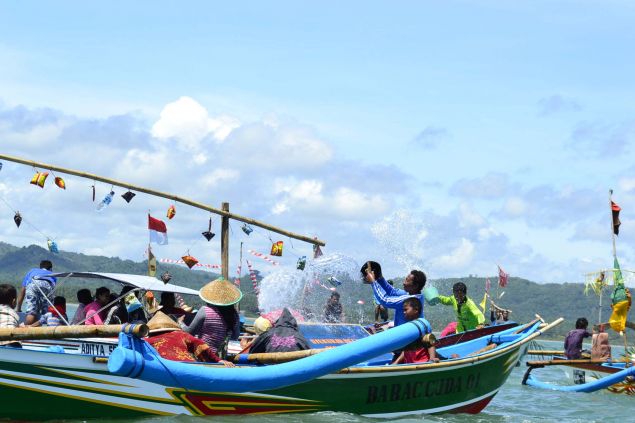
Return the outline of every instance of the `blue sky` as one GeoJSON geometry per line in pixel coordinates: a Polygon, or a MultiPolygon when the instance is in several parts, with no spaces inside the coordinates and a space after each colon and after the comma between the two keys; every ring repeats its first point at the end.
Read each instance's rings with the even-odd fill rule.
{"type": "MultiPolygon", "coordinates": [[[[1,152],[117,178],[214,204],[230,200],[233,211],[327,240],[327,250],[347,253],[361,262],[371,257],[383,262],[393,277],[416,265],[433,277],[494,274],[498,262],[512,275],[543,282],[582,281],[584,273],[612,264],[607,190],[612,187],[623,210],[618,252],[626,269],[635,260],[633,220],[629,217],[635,208],[633,53],[635,4],[619,1],[345,2],[246,2],[235,5],[206,2],[90,2],[48,3],[4,2],[0,7],[0,140],[1,152]]],[[[6,164],[0,174],[0,195],[27,218],[35,203],[55,210],[60,216],[29,217],[35,227],[55,237],[63,249],[142,260],[144,210],[163,215],[167,202],[143,197],[127,206],[114,202],[108,214],[94,214],[85,197],[88,182],[70,178],[64,197],[50,185],[40,193],[26,183],[32,169],[6,164]]],[[[178,258],[189,248],[205,262],[215,262],[219,252],[192,240],[209,216],[177,206],[181,211],[171,225],[172,242],[157,255],[178,258]]],[[[12,212],[5,206],[0,239],[19,245],[42,244],[40,233],[11,226],[12,212]]],[[[234,236],[263,252],[270,234],[247,240],[234,236]]],[[[295,254],[305,254],[308,247],[294,244],[295,254]]]]}

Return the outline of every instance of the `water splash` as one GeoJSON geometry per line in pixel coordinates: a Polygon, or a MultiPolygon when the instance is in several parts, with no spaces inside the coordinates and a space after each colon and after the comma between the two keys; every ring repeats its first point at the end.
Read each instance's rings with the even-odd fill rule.
{"type": "Polygon", "coordinates": [[[324,308],[328,299],[335,290],[340,294],[340,301],[343,305],[344,313],[347,322],[356,323],[364,323],[364,313],[368,307],[372,307],[372,293],[370,287],[362,285],[359,275],[360,266],[352,257],[339,253],[331,253],[312,260],[307,260],[306,266],[303,271],[287,266],[282,266],[265,276],[260,283],[260,294],[258,298],[259,307],[262,313],[268,312],[286,307],[299,311],[307,320],[320,322],[324,321],[324,308]],[[333,276],[342,284],[336,287],[327,280],[333,276]],[[366,306],[358,304],[361,299],[366,306]]]}
{"type": "Polygon", "coordinates": [[[406,210],[397,210],[372,226],[371,229],[372,234],[387,251],[396,262],[403,266],[404,275],[413,269],[417,269],[424,270],[423,261],[426,250],[425,242],[429,236],[429,231],[427,226],[423,219],[416,217],[406,210]]]}

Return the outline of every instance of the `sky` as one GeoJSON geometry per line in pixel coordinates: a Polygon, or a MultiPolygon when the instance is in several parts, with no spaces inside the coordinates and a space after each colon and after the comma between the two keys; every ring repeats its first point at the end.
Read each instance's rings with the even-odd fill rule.
{"type": "MultiPolygon", "coordinates": [[[[233,212],[326,241],[325,252],[345,254],[361,264],[370,258],[382,263],[387,277],[400,277],[413,268],[424,269],[430,278],[497,275],[497,264],[511,275],[539,282],[583,282],[587,273],[612,266],[612,237],[608,190],[622,209],[617,254],[624,269],[632,269],[635,261],[635,106],[634,3],[625,1],[491,1],[435,2],[406,1],[384,2],[202,2],[1,2],[0,7],[0,153],[95,174],[170,193],[216,207],[226,200],[233,212]]],[[[119,197],[126,191],[115,187],[115,201],[100,213],[94,209],[112,187],[96,182],[96,202],[92,202],[92,181],[65,175],[67,190],[60,190],[49,180],[43,189],[28,184],[36,169],[0,159],[0,240],[16,245],[45,245],[49,237],[63,250],[143,261],[147,245],[147,212],[168,222],[169,245],[152,247],[156,257],[175,260],[188,253],[203,263],[219,264],[219,236],[208,243],[201,235],[212,217],[213,232],[220,233],[220,218],[177,202],[175,219],[165,218],[171,201],[139,193],[129,205],[119,197]],[[18,210],[25,221],[18,229],[12,220],[18,210]]],[[[292,267],[300,255],[312,256],[311,246],[258,228],[247,237],[236,222],[231,223],[230,268],[237,266],[239,246],[267,254],[273,241],[285,241],[281,263],[292,267]]],[[[256,268],[266,272],[270,264],[245,252],[256,268]]]]}

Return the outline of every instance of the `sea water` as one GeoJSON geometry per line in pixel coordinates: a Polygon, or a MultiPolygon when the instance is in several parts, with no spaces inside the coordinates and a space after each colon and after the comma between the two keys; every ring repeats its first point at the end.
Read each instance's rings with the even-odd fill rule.
{"type": "MultiPolygon", "coordinates": [[[[442,422],[446,423],[481,422],[507,422],[511,423],[522,422],[532,423],[545,422],[561,423],[566,422],[616,422],[625,423],[631,420],[635,403],[635,398],[624,395],[612,394],[606,391],[587,394],[583,393],[570,393],[542,390],[522,385],[522,379],[527,367],[524,363],[515,368],[506,382],[484,411],[476,415],[461,414],[429,415],[416,415],[388,420],[401,423],[416,422],[442,422]]],[[[320,412],[311,414],[202,417],[194,417],[184,416],[147,418],[127,421],[162,423],[174,422],[191,423],[206,421],[213,422],[243,423],[368,423],[387,420],[367,418],[347,413],[327,412],[320,412]]],[[[532,373],[544,381],[565,381],[567,377],[562,367],[551,367],[543,369],[535,369],[532,373]]],[[[562,349],[562,342],[539,341],[536,346],[548,349],[562,349]]],[[[624,349],[614,348],[613,355],[618,356],[624,349]]],[[[536,360],[536,357],[526,357],[530,360],[536,360]]]]}

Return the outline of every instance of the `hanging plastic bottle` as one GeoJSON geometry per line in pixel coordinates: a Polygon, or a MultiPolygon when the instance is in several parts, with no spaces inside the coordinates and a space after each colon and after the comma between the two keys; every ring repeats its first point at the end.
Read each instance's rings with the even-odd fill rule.
{"type": "Polygon", "coordinates": [[[103,200],[99,203],[96,210],[99,212],[101,211],[107,206],[111,203],[114,196],[114,191],[111,191],[110,193],[105,196],[103,200]]]}

